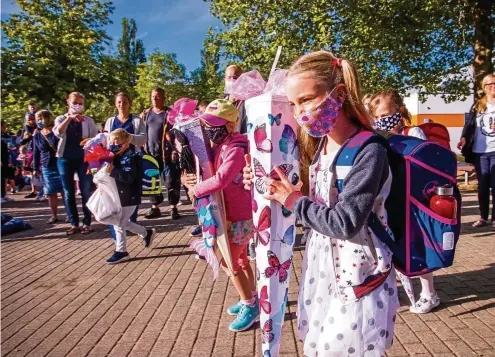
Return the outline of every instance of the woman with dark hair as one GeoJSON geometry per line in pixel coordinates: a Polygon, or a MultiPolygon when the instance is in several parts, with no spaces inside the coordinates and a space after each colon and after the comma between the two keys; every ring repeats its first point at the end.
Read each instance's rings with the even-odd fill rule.
{"type": "Polygon", "coordinates": [[[130,113],[132,102],[129,96],[123,92],[118,92],[115,97],[115,106],[118,112],[117,116],[110,117],[106,122],[104,126],[104,131],[110,133],[117,129],[122,128],[131,134],[131,143],[135,151],[141,151],[141,149],[146,143],[147,136],[144,122],[136,115],[130,113]]]}
{"type": "MultiPolygon", "coordinates": [[[[115,106],[118,112],[116,116],[108,118],[104,126],[104,131],[109,134],[118,129],[123,129],[131,135],[130,149],[132,152],[141,151],[142,147],[146,144],[147,137],[145,123],[136,115],[130,113],[130,109],[132,102],[129,96],[123,92],[118,92],[115,97],[115,106]]],[[[131,223],[136,223],[139,207],[137,204],[135,210],[130,218],[131,223]]],[[[114,230],[114,226],[110,226],[110,230],[114,239],[117,237],[114,230]]]]}

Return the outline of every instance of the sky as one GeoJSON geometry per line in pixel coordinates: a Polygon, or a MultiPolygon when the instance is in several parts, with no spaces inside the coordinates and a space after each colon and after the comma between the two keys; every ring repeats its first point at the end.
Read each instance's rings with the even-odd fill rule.
{"type": "MultiPolygon", "coordinates": [[[[205,36],[209,26],[221,27],[221,22],[209,13],[209,4],[201,0],[113,0],[115,9],[111,17],[113,23],[107,27],[107,34],[113,38],[113,46],[116,50],[116,44],[121,34],[121,21],[123,17],[132,18],[136,21],[138,30],[137,37],[143,40],[147,54],[158,48],[161,52],[176,53],[178,61],[186,66],[189,72],[200,66],[200,54],[205,36]]],[[[18,11],[18,8],[12,0],[2,0],[2,20],[11,13],[18,11]]]]}

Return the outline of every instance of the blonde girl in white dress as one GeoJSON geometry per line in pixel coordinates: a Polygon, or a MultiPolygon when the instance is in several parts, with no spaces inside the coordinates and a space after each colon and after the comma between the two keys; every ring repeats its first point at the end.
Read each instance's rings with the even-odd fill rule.
{"type": "MultiPolygon", "coordinates": [[[[372,131],[369,115],[360,101],[359,82],[355,68],[350,62],[337,58],[329,52],[319,51],[300,57],[289,69],[286,84],[287,96],[294,108],[294,114],[302,129],[312,136],[322,138],[309,169],[310,198],[300,194],[301,182],[294,186],[278,169],[281,180],[265,179],[271,193],[266,198],[278,201],[294,212],[303,225],[311,229],[306,245],[301,277],[298,304],[298,331],[300,339],[304,342],[304,355],[314,357],[345,357],[349,356],[382,357],[393,341],[395,319],[398,306],[397,289],[391,251],[367,228],[368,215],[373,211],[386,227],[387,215],[383,204],[389,193],[392,179],[385,148],[378,140],[363,144],[352,166],[346,169],[335,168],[334,160],[339,151],[348,140],[363,137],[366,131],[372,131]],[[337,180],[343,180],[343,188],[340,194],[337,188],[337,180]]],[[[248,165],[244,171],[244,183],[249,189],[253,175],[248,165]]]]}

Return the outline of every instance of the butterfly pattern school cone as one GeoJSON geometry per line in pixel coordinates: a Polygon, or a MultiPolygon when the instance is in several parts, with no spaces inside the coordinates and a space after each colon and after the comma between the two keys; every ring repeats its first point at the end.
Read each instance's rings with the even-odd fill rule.
{"type": "Polygon", "coordinates": [[[251,164],[255,176],[253,187],[253,209],[254,231],[256,243],[256,273],[258,290],[260,302],[260,318],[262,349],[262,356],[275,357],[279,355],[281,336],[285,313],[292,264],[293,246],[296,233],[295,222],[295,216],[276,201],[269,201],[263,198],[265,192],[264,183],[264,177],[279,178],[273,168],[277,165],[293,183],[297,183],[299,179],[299,154],[297,136],[297,125],[286,97],[265,94],[246,100],[245,105],[248,121],[248,135],[252,160],[251,164]]]}
{"type": "MultiPolygon", "coordinates": [[[[188,139],[190,147],[195,156],[198,163],[201,168],[202,175],[202,179],[205,180],[215,175],[215,171],[213,163],[213,155],[209,140],[206,136],[203,128],[198,118],[193,118],[176,123],[174,127],[181,131],[188,139]]],[[[222,191],[211,195],[211,200],[212,214],[217,226],[216,229],[216,247],[220,252],[216,251],[217,257],[224,260],[231,274],[233,270],[233,267],[228,238],[227,234],[226,215],[224,201],[222,191]]]]}

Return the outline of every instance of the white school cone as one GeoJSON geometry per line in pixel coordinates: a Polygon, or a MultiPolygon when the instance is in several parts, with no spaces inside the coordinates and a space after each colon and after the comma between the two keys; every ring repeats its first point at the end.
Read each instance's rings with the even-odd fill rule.
{"type": "Polygon", "coordinates": [[[257,283],[260,302],[260,315],[262,347],[262,356],[267,357],[277,357],[279,354],[282,328],[284,320],[292,264],[293,246],[296,233],[295,216],[276,201],[269,201],[263,198],[264,190],[264,176],[275,177],[273,166],[279,166],[293,183],[299,181],[299,154],[297,138],[297,132],[298,126],[293,117],[292,111],[285,96],[274,96],[268,93],[246,100],[245,105],[248,122],[248,137],[250,142],[251,166],[255,175],[253,186],[253,217],[257,244],[256,249],[256,268],[257,283]]]}

